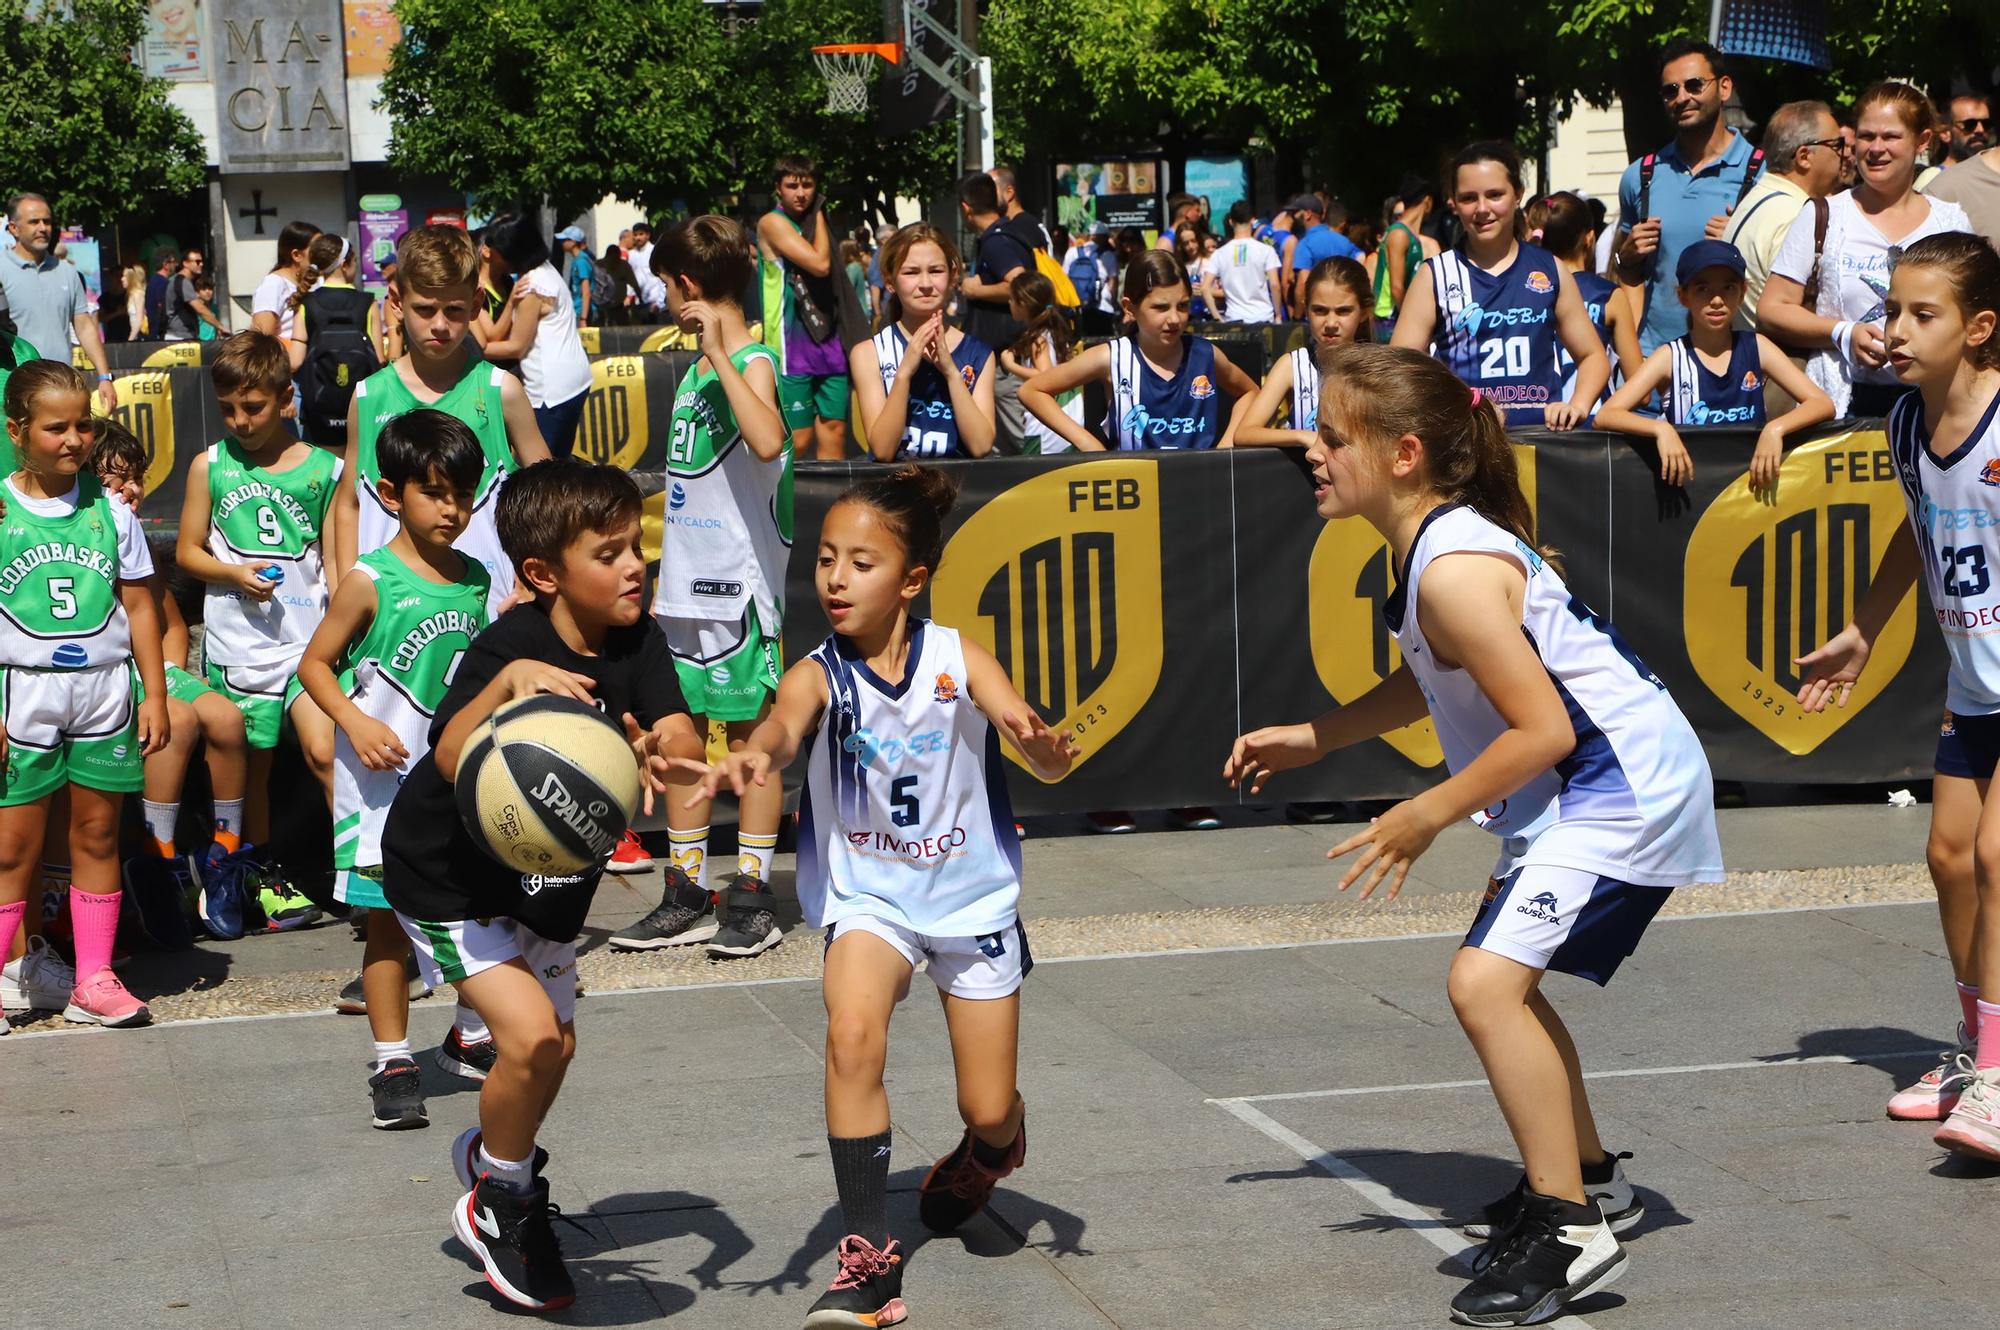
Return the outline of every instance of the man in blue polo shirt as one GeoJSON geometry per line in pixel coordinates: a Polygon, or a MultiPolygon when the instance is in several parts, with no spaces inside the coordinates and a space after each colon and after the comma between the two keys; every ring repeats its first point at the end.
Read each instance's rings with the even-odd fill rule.
{"type": "Polygon", "coordinates": [[[1733,88],[1721,53],[1706,42],[1679,37],[1665,46],[1660,57],[1661,98],[1675,137],[1655,154],[1645,205],[1641,207],[1642,161],[1629,164],[1620,182],[1620,238],[1614,255],[1618,276],[1625,285],[1645,284],[1645,310],[1640,331],[1641,350],[1646,353],[1688,332],[1688,313],[1678,300],[1673,276],[1680,252],[1702,238],[1718,238],[1750,177],[1760,168],[1748,139],[1725,123],[1721,114],[1733,88]]]}
{"type": "Polygon", "coordinates": [[[0,286],[21,338],[33,345],[44,359],[70,360],[71,334],[97,372],[99,402],[107,413],[116,407],[117,398],[96,319],[89,310],[84,280],[75,267],[54,257],[53,248],[57,231],[49,203],[37,193],[18,193],[8,201],[7,224],[15,243],[0,254],[0,286]]]}
{"type": "MultiPolygon", "coordinates": [[[[1318,262],[1326,258],[1343,257],[1360,261],[1363,253],[1347,236],[1327,223],[1328,206],[1317,194],[1305,193],[1293,198],[1288,209],[1294,219],[1304,228],[1293,250],[1286,279],[1286,294],[1290,310],[1305,309],[1304,288],[1307,275],[1318,262]]],[[[1340,221],[1345,222],[1345,211],[1342,207],[1340,221]]]]}

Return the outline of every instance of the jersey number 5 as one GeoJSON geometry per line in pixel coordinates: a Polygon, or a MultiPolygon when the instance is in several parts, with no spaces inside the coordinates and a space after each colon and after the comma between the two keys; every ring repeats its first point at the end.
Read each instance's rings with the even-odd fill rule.
{"type": "Polygon", "coordinates": [[[904,776],[893,780],[890,790],[890,801],[894,809],[890,817],[898,827],[908,827],[916,824],[921,820],[920,803],[914,791],[918,778],[914,776],[904,776]]]}

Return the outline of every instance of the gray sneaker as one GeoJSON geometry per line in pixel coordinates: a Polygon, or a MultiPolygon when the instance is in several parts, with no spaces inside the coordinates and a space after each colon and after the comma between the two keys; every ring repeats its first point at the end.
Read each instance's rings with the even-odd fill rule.
{"type": "Polygon", "coordinates": [[[613,949],[628,951],[652,950],[706,942],[717,935],[718,925],[708,893],[689,878],[685,871],[670,865],[665,871],[665,891],[661,905],[632,925],[613,935],[608,942],[613,949]]]}
{"type": "Polygon", "coordinates": [[[738,874],[729,888],[720,894],[722,922],[707,947],[710,957],[734,958],[755,956],[777,945],[785,935],[777,925],[774,911],[775,897],[766,883],[752,874],[738,874]]]}
{"type": "MultiPolygon", "coordinates": [[[[358,974],[339,993],[333,1005],[334,1010],[339,1014],[366,1015],[367,1005],[362,976],[358,974]]],[[[405,966],[408,1000],[414,1002],[429,996],[432,991],[422,978],[414,954],[406,957],[405,966]]]]}

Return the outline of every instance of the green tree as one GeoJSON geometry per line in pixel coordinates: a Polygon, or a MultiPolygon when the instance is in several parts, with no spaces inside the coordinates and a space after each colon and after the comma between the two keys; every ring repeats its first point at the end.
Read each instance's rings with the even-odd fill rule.
{"type": "Polygon", "coordinates": [[[115,220],[142,207],[152,195],[198,192],[205,181],[204,146],[192,122],[168,101],[168,82],[147,77],[130,57],[145,28],[144,0],[68,0],[59,19],[49,16],[56,7],[45,0],[0,0],[0,63],[8,72],[0,87],[0,188],[45,194],[59,221],[115,220]]]}

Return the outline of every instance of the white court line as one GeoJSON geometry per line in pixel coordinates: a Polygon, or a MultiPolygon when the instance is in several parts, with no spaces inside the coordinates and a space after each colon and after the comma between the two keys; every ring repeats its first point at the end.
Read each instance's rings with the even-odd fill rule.
{"type": "MultiPolygon", "coordinates": [[[[1241,1099],[1208,1101],[1299,1156],[1305,1162],[1355,1191],[1364,1201],[1420,1236],[1456,1263],[1469,1269],[1469,1258],[1477,1246],[1439,1218],[1405,1200],[1346,1159],[1327,1151],[1276,1121],[1241,1099]]],[[[1577,1330],[1591,1330],[1589,1323],[1580,1317],[1567,1314],[1549,1323],[1577,1330]]]]}
{"type": "MultiPolygon", "coordinates": [[[[1124,960],[1143,960],[1307,949],[1361,944],[1434,940],[1463,937],[1463,928],[1446,931],[1155,950],[1107,952],[1073,956],[1036,958],[1037,965],[1124,960]]],[[[1656,917],[1655,924],[1931,904],[1929,900],[1887,900],[1741,910],[1723,910],[1656,917]]],[[[819,976],[796,976],[655,985],[585,992],[585,998],[606,998],[821,982],[819,976]]],[[[339,1015],[329,1009],[190,1017],[155,1022],[142,1029],[163,1029],[186,1025],[208,1025],[332,1017],[339,1015]]],[[[16,1029],[0,1043],[0,1048],[13,1041],[104,1032],[99,1027],[79,1025],[34,1030],[16,1029]]]]}
{"type": "MultiPolygon", "coordinates": [[[[1737,1071],[1765,1070],[1812,1065],[1870,1065],[1874,1062],[1939,1058],[1943,1049],[1937,1047],[1894,1051],[1860,1057],[1845,1055],[1826,1055],[1584,1072],[1585,1081],[1737,1071]]],[[[1357,1087],[1297,1092],[1275,1093],[1211,1099],[1206,1102],[1225,1108],[1235,1104],[1296,1101],[1407,1092],[1437,1091],[1488,1087],[1489,1081],[1481,1079],[1357,1087]]]]}

